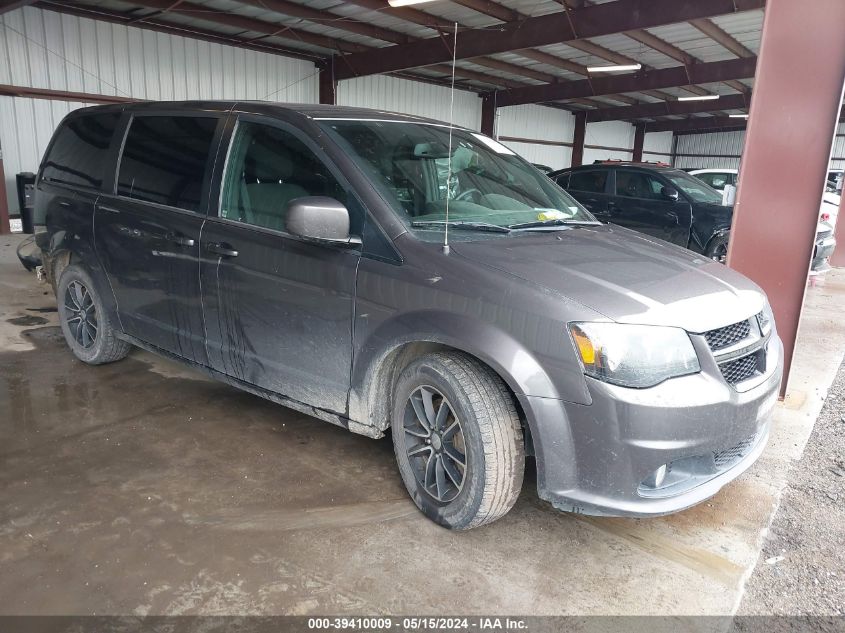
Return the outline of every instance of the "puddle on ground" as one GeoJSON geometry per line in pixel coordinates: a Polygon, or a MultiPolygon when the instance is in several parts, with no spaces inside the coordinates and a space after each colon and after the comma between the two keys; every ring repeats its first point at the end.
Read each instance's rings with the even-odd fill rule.
{"type": "Polygon", "coordinates": [[[47,313],[57,313],[57,307],[53,306],[46,306],[48,307],[34,308],[26,308],[26,310],[30,312],[47,313]]]}
{"type": "Polygon", "coordinates": [[[20,326],[29,326],[42,325],[48,323],[48,320],[44,317],[32,315],[26,315],[24,316],[7,319],[7,322],[13,325],[20,326]]]}

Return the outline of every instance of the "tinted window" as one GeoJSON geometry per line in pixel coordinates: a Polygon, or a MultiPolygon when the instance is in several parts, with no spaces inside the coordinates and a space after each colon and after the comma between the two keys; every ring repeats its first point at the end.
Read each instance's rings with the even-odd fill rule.
{"type": "Polygon", "coordinates": [[[664,185],[660,180],[643,172],[621,171],[617,171],[616,178],[616,194],[620,196],[626,197],[646,199],[664,199],[660,192],[664,185]]]}
{"type": "Polygon", "coordinates": [[[604,194],[609,170],[598,170],[594,171],[584,171],[571,173],[568,189],[575,191],[602,193],[604,194]]]}
{"type": "Polygon", "coordinates": [[[181,116],[143,116],[133,118],[126,140],[120,164],[117,194],[136,199],[196,211],[200,209],[202,189],[208,166],[212,140],[217,123],[217,118],[181,116]]]}
{"type": "MultiPolygon", "coordinates": [[[[221,207],[221,217],[281,231],[285,230],[285,213],[287,205],[292,199],[309,196],[327,196],[348,205],[346,192],[322,161],[297,137],[281,129],[258,124],[240,122],[237,128],[228,157],[221,207]]],[[[351,218],[354,227],[355,219],[351,218]]]]}
{"type": "Polygon", "coordinates": [[[42,179],[47,181],[98,189],[102,186],[104,164],[111,139],[119,118],[118,112],[105,114],[78,116],[64,123],[57,132],[43,166],[42,179]]]}

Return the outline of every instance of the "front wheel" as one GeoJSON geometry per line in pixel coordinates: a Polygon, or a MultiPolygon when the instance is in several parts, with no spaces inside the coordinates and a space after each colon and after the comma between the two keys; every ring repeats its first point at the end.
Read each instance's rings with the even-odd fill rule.
{"type": "Polygon", "coordinates": [[[710,242],[707,249],[706,256],[713,260],[724,264],[726,261],[728,249],[729,235],[725,234],[714,237],[710,242]]]}
{"type": "Polygon", "coordinates": [[[524,447],[520,422],[511,396],[501,379],[470,356],[460,353],[433,353],[417,359],[402,372],[396,385],[392,424],[392,436],[397,460],[402,478],[414,502],[427,517],[449,529],[468,529],[492,522],[506,514],[514,504],[521,489],[524,470],[524,447]]]}

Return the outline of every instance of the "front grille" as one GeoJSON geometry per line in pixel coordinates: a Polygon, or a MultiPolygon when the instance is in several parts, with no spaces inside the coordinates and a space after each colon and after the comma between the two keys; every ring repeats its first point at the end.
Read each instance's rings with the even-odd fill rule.
{"type": "Polygon", "coordinates": [[[714,461],[717,468],[723,469],[732,465],[746,455],[751,449],[755,443],[758,435],[752,435],[733,447],[718,451],[713,452],[714,461]]]}
{"type": "Polygon", "coordinates": [[[753,354],[719,365],[719,368],[727,383],[734,385],[753,376],[757,370],[758,366],[757,354],[753,354]]]}
{"type": "Polygon", "coordinates": [[[706,332],[704,335],[710,348],[714,351],[728,347],[748,337],[750,333],[750,327],[748,319],[728,326],[706,332]]]}
{"type": "Polygon", "coordinates": [[[765,311],[761,311],[756,317],[762,332],[764,333],[768,333],[768,329],[770,324],[770,320],[765,311]]]}

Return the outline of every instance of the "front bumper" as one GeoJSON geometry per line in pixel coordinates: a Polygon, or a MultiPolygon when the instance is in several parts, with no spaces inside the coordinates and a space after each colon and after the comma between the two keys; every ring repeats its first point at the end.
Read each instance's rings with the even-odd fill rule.
{"type": "Polygon", "coordinates": [[[521,396],[520,401],[529,418],[537,463],[539,496],[559,509],[583,514],[615,516],[657,516],[680,511],[713,496],[720,488],[746,470],[763,452],[768,438],[771,415],[778,396],[783,364],[783,349],[775,333],[766,344],[767,370],[740,390],[726,383],[714,362],[702,362],[702,371],[695,375],[672,379],[650,389],[631,389],[618,387],[587,378],[592,405],[579,405],[551,399],[521,396]],[[668,465],[665,482],[654,489],[642,483],[662,465],[668,465]]]}

